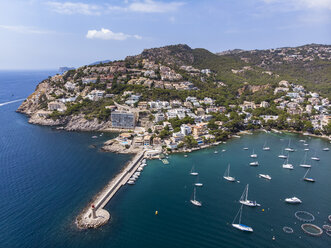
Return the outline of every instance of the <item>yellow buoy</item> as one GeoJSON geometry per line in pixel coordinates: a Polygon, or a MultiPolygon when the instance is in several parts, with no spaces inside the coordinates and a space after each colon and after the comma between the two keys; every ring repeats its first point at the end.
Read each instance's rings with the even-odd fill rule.
{"type": "Polygon", "coordinates": [[[261,210],[264,211],[264,209],[261,210]]]}
{"type": "Polygon", "coordinates": [[[155,215],[158,215],[158,211],[155,211],[155,215]]]}

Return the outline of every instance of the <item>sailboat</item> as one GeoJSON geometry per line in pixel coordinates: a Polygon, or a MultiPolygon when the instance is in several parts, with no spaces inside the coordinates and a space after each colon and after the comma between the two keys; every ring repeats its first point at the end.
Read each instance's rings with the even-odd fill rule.
{"type": "Polygon", "coordinates": [[[248,206],[253,207],[260,206],[260,204],[256,203],[256,201],[249,200],[247,199],[248,195],[248,191],[249,185],[248,183],[239,201],[240,203],[245,205],[248,206]]]}
{"type": "Polygon", "coordinates": [[[282,167],[286,169],[293,169],[293,165],[289,163],[289,154],[286,161],[286,163],[284,163],[282,167]]]}
{"type": "Polygon", "coordinates": [[[303,180],[310,182],[315,182],[315,180],[313,178],[307,177],[307,175],[310,170],[311,169],[308,169],[305,174],[303,178],[303,180]]]}
{"type": "Polygon", "coordinates": [[[289,143],[287,148],[285,148],[285,151],[294,152],[294,149],[290,147],[291,139],[289,139],[289,143]]]}
{"type": "Polygon", "coordinates": [[[254,153],[254,149],[253,148],[253,153],[249,156],[252,158],[257,158],[257,154],[254,153]]]}
{"type": "Polygon", "coordinates": [[[320,158],[316,156],[316,151],[315,154],[312,158],[311,156],[311,159],[316,161],[320,161],[320,158]]]}
{"type": "Polygon", "coordinates": [[[287,159],[287,157],[288,156],[284,155],[283,147],[282,149],[282,153],[279,155],[278,156],[278,157],[283,159],[287,159]]]}
{"type": "Polygon", "coordinates": [[[195,176],[199,175],[198,174],[198,172],[195,172],[194,167],[194,165],[191,170],[190,175],[195,176]]]}
{"type": "Polygon", "coordinates": [[[266,142],[267,144],[266,140],[263,147],[264,152],[265,151],[269,151],[270,149],[270,147],[266,146],[266,142]]]}
{"type": "Polygon", "coordinates": [[[300,166],[306,168],[311,168],[311,165],[306,163],[307,153],[308,152],[305,153],[304,162],[303,163],[298,166],[300,166]]]}
{"type": "Polygon", "coordinates": [[[227,181],[234,182],[237,180],[233,177],[229,176],[230,170],[230,164],[229,164],[226,171],[225,172],[223,178],[227,180],[227,181]]]}
{"type": "Polygon", "coordinates": [[[202,205],[202,203],[196,200],[196,188],[194,187],[193,199],[190,200],[193,205],[201,207],[202,205]]]}
{"type": "Polygon", "coordinates": [[[253,228],[243,224],[241,224],[241,220],[242,214],[243,206],[242,204],[232,223],[232,225],[233,227],[238,229],[242,231],[251,232],[253,232],[253,228]],[[238,215],[239,215],[239,219],[238,223],[235,223],[235,221],[238,215]]]}
{"type": "Polygon", "coordinates": [[[200,187],[204,186],[203,185],[203,184],[199,182],[199,176],[198,176],[196,181],[195,186],[200,187]]]}

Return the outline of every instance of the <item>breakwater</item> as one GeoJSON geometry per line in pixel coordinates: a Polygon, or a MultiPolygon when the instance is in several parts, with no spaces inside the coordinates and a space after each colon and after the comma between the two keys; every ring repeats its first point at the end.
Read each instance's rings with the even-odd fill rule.
{"type": "Polygon", "coordinates": [[[76,219],[76,223],[78,228],[84,229],[91,228],[96,228],[105,224],[110,220],[110,214],[107,210],[103,209],[121,187],[126,184],[129,179],[136,171],[140,165],[140,163],[144,157],[145,151],[142,151],[136,154],[136,155],[115,178],[112,179],[108,184],[95,198],[82,212],[76,219]]]}

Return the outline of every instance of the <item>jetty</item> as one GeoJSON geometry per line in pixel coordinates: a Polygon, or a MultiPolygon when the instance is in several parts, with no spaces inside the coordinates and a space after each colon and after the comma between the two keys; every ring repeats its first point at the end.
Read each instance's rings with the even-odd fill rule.
{"type": "Polygon", "coordinates": [[[110,214],[107,210],[103,209],[121,187],[126,184],[130,177],[136,172],[139,167],[141,162],[145,155],[145,151],[141,151],[135,155],[135,156],[116,177],[111,180],[108,184],[95,198],[81,213],[76,219],[76,224],[78,228],[83,229],[93,228],[97,228],[105,224],[110,220],[110,214]]]}

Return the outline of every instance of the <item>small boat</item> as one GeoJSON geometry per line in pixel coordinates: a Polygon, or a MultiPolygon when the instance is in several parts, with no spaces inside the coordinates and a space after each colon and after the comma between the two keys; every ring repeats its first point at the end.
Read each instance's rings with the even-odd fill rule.
{"type": "Polygon", "coordinates": [[[223,149],[222,148],[222,152],[225,152],[227,150],[223,149]]]}
{"type": "Polygon", "coordinates": [[[216,154],[219,152],[216,150],[213,152],[216,154]]]}
{"type": "Polygon", "coordinates": [[[143,171],[143,169],[144,168],[140,167],[136,170],[139,172],[143,171]]]}
{"type": "Polygon", "coordinates": [[[258,166],[259,165],[258,161],[253,162],[249,163],[250,166],[258,166]]]}
{"type": "Polygon", "coordinates": [[[127,183],[127,184],[132,185],[136,184],[135,183],[133,180],[129,180],[127,183]]]}
{"type": "Polygon", "coordinates": [[[233,177],[229,176],[230,170],[230,164],[229,164],[226,171],[225,172],[223,178],[227,180],[227,181],[234,182],[237,180],[233,177]]]}
{"type": "Polygon", "coordinates": [[[294,149],[290,147],[291,139],[289,139],[289,143],[287,148],[285,148],[285,151],[292,152],[294,152],[294,149]]]}
{"type": "Polygon", "coordinates": [[[254,153],[254,149],[253,148],[253,153],[249,156],[252,158],[257,158],[258,157],[257,154],[254,153]]]}
{"type": "Polygon", "coordinates": [[[271,176],[266,174],[259,174],[259,177],[262,178],[266,179],[271,180],[271,176]]]}
{"type": "Polygon", "coordinates": [[[248,150],[248,148],[246,147],[242,148],[245,150],[248,150]]]}
{"type": "Polygon", "coordinates": [[[309,151],[309,148],[305,148],[304,151],[309,151]]]}
{"type": "Polygon", "coordinates": [[[296,197],[292,197],[290,198],[286,198],[285,201],[286,203],[295,204],[299,204],[303,202],[298,198],[296,197]]]}
{"type": "Polygon", "coordinates": [[[329,214],[328,219],[331,223],[331,215],[330,216],[329,214]]]}
{"type": "Polygon", "coordinates": [[[308,146],[309,144],[308,143],[304,143],[304,146],[308,146]]]}
{"type": "Polygon", "coordinates": [[[316,151],[315,154],[312,158],[311,156],[311,160],[318,161],[320,161],[320,158],[316,156],[316,151]]]}
{"type": "Polygon", "coordinates": [[[311,169],[308,169],[305,174],[303,178],[304,181],[311,182],[315,182],[315,180],[313,178],[307,177],[307,175],[310,170],[311,169]]]}
{"type": "Polygon", "coordinates": [[[197,179],[195,185],[197,187],[202,187],[203,185],[203,184],[199,182],[199,176],[197,176],[197,179]]]}
{"type": "Polygon", "coordinates": [[[306,141],[301,139],[301,140],[298,141],[300,142],[306,142],[306,141]]]}
{"type": "Polygon", "coordinates": [[[244,191],[239,201],[242,204],[247,206],[252,207],[260,206],[260,204],[259,204],[255,201],[250,200],[246,199],[248,198],[248,192],[249,184],[246,185],[248,186],[246,186],[244,191]]]}
{"type": "Polygon", "coordinates": [[[98,138],[98,136],[92,136],[93,140],[94,139],[98,138]]]}
{"type": "Polygon", "coordinates": [[[327,148],[323,148],[323,151],[329,151],[331,149],[327,148]]]}
{"type": "Polygon", "coordinates": [[[305,155],[303,163],[298,166],[306,168],[311,168],[311,165],[306,163],[307,153],[305,153],[305,155]]]}
{"type": "Polygon", "coordinates": [[[194,167],[194,165],[191,170],[190,175],[195,176],[199,175],[198,174],[198,172],[195,172],[194,167]]]}
{"type": "Polygon", "coordinates": [[[185,153],[184,157],[188,157],[187,153],[186,155],[185,153]]]}
{"type": "Polygon", "coordinates": [[[241,224],[241,220],[242,214],[243,206],[242,204],[232,223],[232,225],[233,227],[242,231],[249,232],[253,232],[253,228],[243,224],[241,224]],[[235,223],[235,221],[238,215],[239,215],[239,219],[238,223],[235,223]]]}
{"type": "Polygon", "coordinates": [[[294,168],[293,165],[288,162],[289,158],[289,156],[288,156],[286,161],[287,162],[283,164],[282,167],[286,169],[293,169],[294,168]]]}
{"type": "Polygon", "coordinates": [[[134,177],[132,177],[128,180],[131,181],[129,180],[133,181],[136,181],[138,179],[134,177]]]}
{"type": "Polygon", "coordinates": [[[283,159],[287,159],[287,157],[288,156],[284,155],[283,147],[282,149],[282,153],[279,155],[278,156],[278,157],[283,159]]]}
{"type": "Polygon", "coordinates": [[[263,147],[263,151],[269,151],[270,149],[270,147],[266,146],[266,142],[265,142],[263,147]]]}
{"type": "Polygon", "coordinates": [[[190,200],[193,205],[201,207],[202,205],[202,203],[196,200],[196,188],[194,187],[193,199],[190,200]]]}

